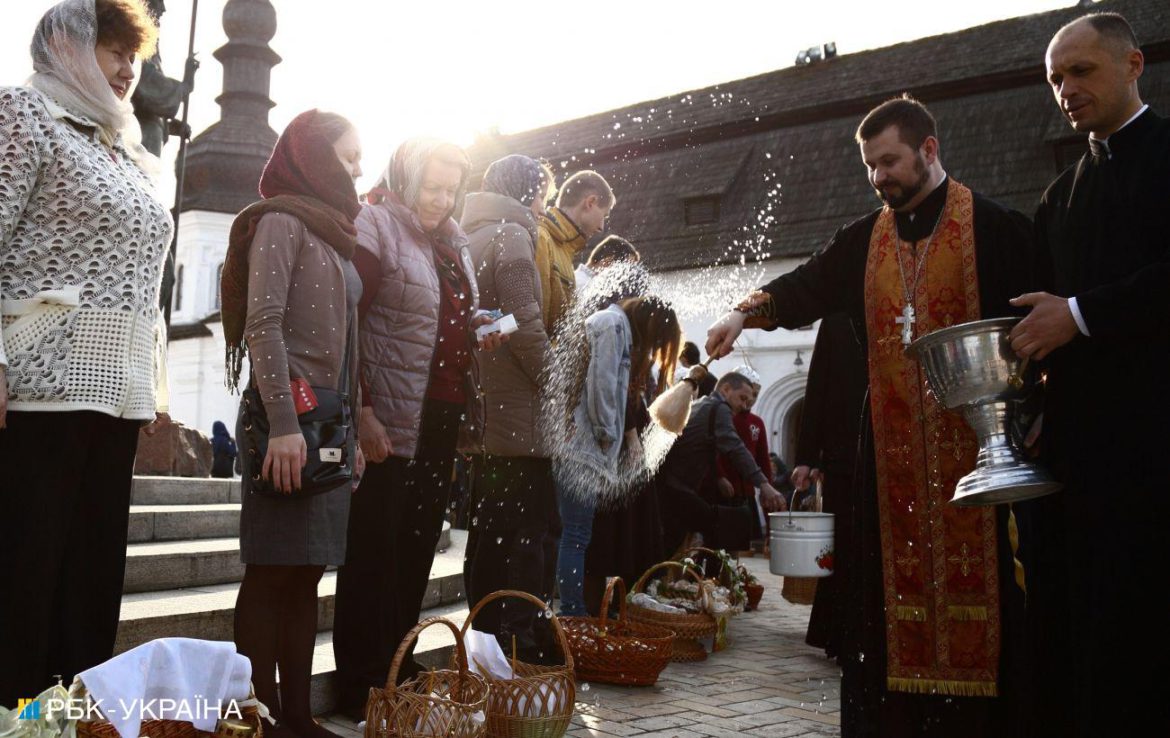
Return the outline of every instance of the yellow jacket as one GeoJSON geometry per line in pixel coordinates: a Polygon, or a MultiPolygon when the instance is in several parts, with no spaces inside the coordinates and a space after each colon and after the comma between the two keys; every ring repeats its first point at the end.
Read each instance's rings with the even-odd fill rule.
{"type": "Polygon", "coordinates": [[[573,257],[587,245],[585,236],[566,214],[554,206],[539,221],[535,260],[543,297],[542,314],[547,334],[553,336],[555,326],[567,310],[574,296],[575,284],[573,257]]]}

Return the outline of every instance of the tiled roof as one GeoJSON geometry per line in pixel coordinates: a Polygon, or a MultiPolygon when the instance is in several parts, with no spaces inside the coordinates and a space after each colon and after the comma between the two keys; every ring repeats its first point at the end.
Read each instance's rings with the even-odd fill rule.
{"type": "MultiPolygon", "coordinates": [[[[1070,8],[995,23],[777,71],[529,131],[478,142],[470,151],[479,171],[503,153],[517,152],[548,159],[561,174],[594,167],[611,180],[619,200],[608,228],[633,240],[653,269],[676,269],[746,258],[808,255],[824,244],[835,229],[877,207],[852,138],[861,116],[877,102],[907,90],[927,103],[939,122],[943,162],[951,175],[987,195],[1029,214],[1058,168],[1058,146],[1077,138],[1060,117],[1043,77],[1043,52],[1055,29],[1086,11],[1070,8]],[[721,195],[720,219],[715,224],[687,226],[683,200],[697,195],[721,195]]],[[[1148,56],[1141,86],[1144,98],[1163,113],[1170,112],[1170,3],[1163,0],[1105,0],[1093,8],[1119,11],[1130,20],[1148,56]]]]}

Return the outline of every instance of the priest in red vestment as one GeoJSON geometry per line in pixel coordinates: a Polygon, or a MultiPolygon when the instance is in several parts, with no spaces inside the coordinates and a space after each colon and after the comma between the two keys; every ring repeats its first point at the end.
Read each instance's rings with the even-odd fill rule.
{"type": "Polygon", "coordinates": [[[1033,288],[1033,247],[1029,220],[946,176],[935,121],[925,106],[905,96],[882,104],[866,115],[857,132],[863,164],[883,207],[839,230],[826,247],[798,269],[776,278],[711,327],[706,348],[713,357],[727,355],[743,327],[796,328],[843,311],[859,330],[867,365],[868,397],[859,446],[864,465],[853,487],[857,498],[853,546],[857,570],[848,573],[850,607],[841,647],[843,736],[856,736],[1010,736],[1020,734],[1021,630],[1024,594],[1016,579],[1006,507],[961,508],[948,504],[959,478],[973,469],[978,444],[960,415],[943,410],[928,390],[922,370],[904,351],[913,339],[947,326],[1014,313],[1008,300],[1033,288]]]}

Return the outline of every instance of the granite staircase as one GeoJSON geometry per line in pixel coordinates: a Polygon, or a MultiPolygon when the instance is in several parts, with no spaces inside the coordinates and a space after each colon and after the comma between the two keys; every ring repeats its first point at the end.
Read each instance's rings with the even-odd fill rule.
{"type": "MultiPolygon", "coordinates": [[[[234,604],[245,567],[240,561],[238,536],[241,492],[239,480],[136,477],[133,486],[128,534],[128,553],[116,654],[153,639],[178,636],[211,640],[232,641],[234,604]]],[[[462,564],[467,532],[451,529],[445,524],[423,605],[422,617],[441,614],[461,624],[467,613],[462,582],[462,564]]],[[[314,659],[313,692],[314,713],[332,712],[335,703],[332,640],[336,571],[326,571],[318,589],[318,636],[314,659]]],[[[430,665],[446,663],[450,653],[450,635],[429,628],[416,651],[419,662],[430,665]]]]}

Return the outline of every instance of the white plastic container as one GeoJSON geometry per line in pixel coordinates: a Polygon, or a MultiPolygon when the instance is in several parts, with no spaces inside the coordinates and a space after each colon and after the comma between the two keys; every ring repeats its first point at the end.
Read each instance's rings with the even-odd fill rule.
{"type": "Polygon", "coordinates": [[[769,514],[770,526],[770,572],[776,575],[794,577],[827,577],[833,573],[834,550],[834,517],[833,513],[811,512],[778,512],[769,514]]]}

